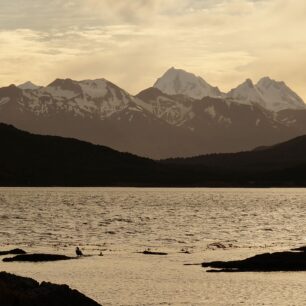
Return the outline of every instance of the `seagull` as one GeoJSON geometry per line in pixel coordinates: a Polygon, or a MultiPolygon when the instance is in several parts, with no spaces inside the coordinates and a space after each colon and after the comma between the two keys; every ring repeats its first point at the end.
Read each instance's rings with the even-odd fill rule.
{"type": "Polygon", "coordinates": [[[83,256],[83,254],[79,247],[78,248],[77,246],[75,251],[77,256],[83,256]]]}

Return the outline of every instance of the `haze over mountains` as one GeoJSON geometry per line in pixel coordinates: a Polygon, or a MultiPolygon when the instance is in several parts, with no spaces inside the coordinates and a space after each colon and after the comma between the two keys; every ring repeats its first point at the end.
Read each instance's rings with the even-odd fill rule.
{"type": "Polygon", "coordinates": [[[35,85],[29,82],[18,86],[13,85],[0,88],[0,121],[34,133],[71,137],[110,147],[117,150],[154,158],[184,157],[217,152],[234,152],[252,149],[259,146],[271,145],[306,133],[306,106],[302,99],[283,82],[277,82],[267,77],[261,78],[256,85],[249,79],[228,93],[223,93],[216,87],[210,85],[203,79],[183,70],[172,68],[157,80],[153,87],[144,90],[134,96],[105,79],[77,81],[69,79],[58,79],[45,87],[35,85]]]}

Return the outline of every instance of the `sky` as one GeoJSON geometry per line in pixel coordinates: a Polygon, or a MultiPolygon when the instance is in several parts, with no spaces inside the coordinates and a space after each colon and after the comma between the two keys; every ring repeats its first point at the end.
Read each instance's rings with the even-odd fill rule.
{"type": "Polygon", "coordinates": [[[88,79],[105,78],[109,80],[133,94],[152,85],[167,69],[173,66],[199,75],[212,85],[217,86],[224,91],[228,91],[250,77],[256,83],[262,76],[269,76],[274,79],[284,81],[306,101],[306,1],[300,0],[114,0],[0,0],[0,86],[22,83],[29,80],[39,85],[46,85],[56,78],[88,79]]]}

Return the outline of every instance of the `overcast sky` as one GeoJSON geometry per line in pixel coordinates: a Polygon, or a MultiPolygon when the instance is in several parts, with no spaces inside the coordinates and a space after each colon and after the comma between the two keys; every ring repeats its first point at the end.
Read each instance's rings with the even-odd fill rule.
{"type": "Polygon", "coordinates": [[[131,0],[0,0],[0,86],[30,80],[41,85],[45,85],[57,78],[87,79],[104,77],[133,94],[153,84],[155,80],[169,68],[173,66],[187,70],[201,76],[212,85],[218,85],[220,89],[226,91],[236,86],[247,78],[251,78],[256,82],[261,76],[269,76],[277,80],[283,80],[306,100],[306,0],[131,0]]]}

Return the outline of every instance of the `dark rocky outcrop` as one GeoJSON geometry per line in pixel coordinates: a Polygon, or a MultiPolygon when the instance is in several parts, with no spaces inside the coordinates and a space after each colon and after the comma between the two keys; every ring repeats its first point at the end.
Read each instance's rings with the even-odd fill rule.
{"type": "Polygon", "coordinates": [[[294,251],[306,252],[306,246],[302,246],[302,247],[291,249],[294,251]]]}
{"type": "Polygon", "coordinates": [[[101,305],[97,303],[76,290],[72,290],[66,285],[59,285],[46,282],[39,283],[33,279],[17,276],[4,272],[0,272],[0,304],[7,306],[42,306],[40,305],[49,306],[97,306],[101,305]]]}
{"type": "Polygon", "coordinates": [[[147,250],[146,250],[142,252],[143,254],[148,255],[163,255],[161,256],[165,255],[168,255],[168,253],[164,252],[159,252],[147,250]]]}
{"type": "Polygon", "coordinates": [[[8,255],[12,255],[27,254],[25,253],[27,252],[22,249],[17,248],[15,249],[14,249],[6,251],[0,251],[0,256],[8,255]]]}
{"type": "Polygon", "coordinates": [[[268,253],[260,254],[243,260],[227,261],[220,261],[206,262],[202,263],[202,267],[208,267],[217,268],[217,270],[208,270],[208,272],[249,272],[253,271],[260,272],[283,271],[306,271],[306,254],[305,247],[297,249],[301,251],[296,252],[286,251],[282,252],[268,253]]]}
{"type": "Polygon", "coordinates": [[[56,261],[65,260],[76,259],[76,257],[69,257],[65,255],[51,254],[22,254],[24,255],[19,255],[12,257],[3,259],[4,262],[41,262],[56,261]]]}

